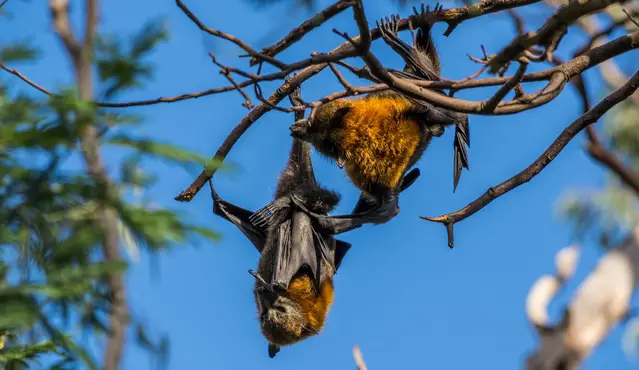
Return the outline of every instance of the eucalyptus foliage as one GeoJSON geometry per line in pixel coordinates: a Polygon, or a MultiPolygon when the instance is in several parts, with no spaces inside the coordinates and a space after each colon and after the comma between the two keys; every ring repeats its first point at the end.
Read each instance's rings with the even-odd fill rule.
{"type": "MultiPolygon", "coordinates": [[[[126,272],[129,262],[105,263],[100,250],[102,235],[95,218],[96,210],[106,204],[118,211],[121,242],[134,258],[141,248],[153,253],[197,239],[216,240],[218,235],[207,228],[187,222],[184,215],[154,205],[144,192],[156,179],[144,170],[145,160],[164,160],[184,166],[215,166],[200,155],[150,138],[133,137],[127,131],[128,126],[141,124],[142,118],[119,111],[105,110],[90,102],[80,100],[74,85],[59,89],[48,96],[3,74],[0,85],[0,368],[12,369],[48,367],[52,369],[83,368],[96,369],[100,353],[93,353],[87,343],[107,333],[111,299],[105,280],[108,274],[126,272]],[[71,165],[69,159],[79,159],[79,133],[84,125],[95,125],[99,131],[103,151],[115,146],[126,153],[111,189],[93,182],[84,169],[71,165]]],[[[139,32],[124,40],[112,35],[98,35],[94,56],[98,74],[97,88],[101,99],[107,100],[127,90],[141,87],[152,77],[153,67],[144,58],[169,35],[164,23],[156,21],[143,26],[139,32]]],[[[39,53],[29,44],[20,41],[0,48],[0,60],[4,65],[17,66],[21,63],[36,63],[39,53]]],[[[168,347],[167,338],[152,338],[132,315],[132,329],[139,344],[165,361],[168,347]]]]}

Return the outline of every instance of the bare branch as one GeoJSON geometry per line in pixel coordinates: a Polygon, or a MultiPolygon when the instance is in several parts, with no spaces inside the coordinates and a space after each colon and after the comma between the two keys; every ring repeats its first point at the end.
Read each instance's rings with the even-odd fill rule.
{"type": "Polygon", "coordinates": [[[535,45],[545,46],[548,49],[554,49],[563,35],[565,34],[568,26],[580,17],[600,11],[612,4],[623,1],[617,0],[593,0],[585,2],[571,2],[559,8],[547,22],[536,32],[524,34],[519,36],[499,53],[490,60],[490,73],[495,73],[505,64],[510,61],[515,59],[522,52],[535,45]]]}
{"type": "Polygon", "coordinates": [[[209,56],[211,57],[213,63],[220,67],[220,73],[224,75],[235,88],[242,96],[246,100],[242,105],[248,109],[252,109],[253,105],[250,98],[242,89],[238,84],[233,78],[230,73],[231,69],[222,64],[218,62],[213,54],[209,52],[209,56]]]}
{"type": "Polygon", "coordinates": [[[506,82],[493,96],[482,103],[484,107],[483,112],[488,113],[493,112],[498,105],[505,96],[516,86],[520,83],[523,77],[528,66],[528,63],[521,63],[515,75],[506,82]]]}
{"type": "Polygon", "coordinates": [[[9,1],[7,0],[3,0],[0,4],[0,8],[1,8],[9,1]]]}
{"type": "Polygon", "coordinates": [[[342,85],[345,89],[348,92],[354,95],[356,95],[355,90],[354,92],[353,86],[348,83],[343,76],[335,66],[331,63],[329,63],[329,66],[331,70],[342,85]]]}
{"type": "MultiPolygon", "coordinates": [[[[340,0],[321,11],[312,18],[306,21],[299,26],[295,28],[281,40],[271,46],[262,49],[261,54],[273,57],[303,38],[306,34],[317,28],[330,19],[343,11],[352,5],[351,0],[340,0]]],[[[250,60],[250,66],[256,65],[259,61],[256,57],[250,60]]]]}
{"type": "Polygon", "coordinates": [[[16,69],[12,69],[1,63],[0,64],[0,68],[18,77],[31,86],[44,93],[47,95],[52,95],[52,93],[45,88],[38,84],[34,82],[22,74],[17,70],[16,69]]]}
{"type": "Polygon", "coordinates": [[[537,350],[527,358],[526,369],[577,369],[581,363],[606,337],[610,331],[627,318],[630,311],[631,298],[637,286],[639,271],[639,229],[636,225],[633,231],[624,242],[601,258],[597,266],[581,284],[573,298],[560,323],[554,326],[539,327],[540,344],[537,350]]]}
{"type": "Polygon", "coordinates": [[[453,228],[454,224],[465,219],[480,210],[499,197],[517,187],[529,181],[543,170],[565,147],[578,133],[588,126],[594,123],[610,109],[633,94],[639,87],[639,72],[637,72],[628,82],[605,98],[594,107],[567,127],[542,155],[523,171],[494,187],[489,188],[485,193],[465,207],[455,212],[436,217],[419,217],[425,220],[441,223],[446,226],[448,235],[448,246],[453,249],[454,243],[453,228]]]}
{"type": "MultiPolygon", "coordinates": [[[[68,0],[50,0],[49,4],[53,18],[56,33],[64,45],[71,57],[73,63],[79,99],[90,102],[93,98],[93,62],[92,58],[93,36],[97,20],[97,13],[98,5],[97,0],[86,0],[86,31],[85,42],[82,46],[78,44],[70,27],[68,9],[68,0]]],[[[126,336],[126,329],[128,318],[127,300],[124,282],[119,273],[109,273],[107,281],[107,286],[111,297],[111,310],[109,320],[109,336],[104,357],[104,369],[109,370],[119,370],[126,336]]],[[[94,183],[104,189],[107,200],[114,197],[113,191],[114,187],[108,176],[100,152],[98,132],[92,122],[96,119],[92,113],[80,115],[77,119],[86,123],[80,129],[80,145],[87,172],[94,183]]],[[[121,261],[118,228],[118,216],[116,212],[108,203],[104,201],[96,218],[103,235],[102,246],[103,257],[105,262],[112,263],[121,261]]]]}
{"type": "Polygon", "coordinates": [[[525,29],[525,22],[523,18],[514,10],[510,9],[506,12],[512,17],[515,28],[517,34],[523,34],[526,32],[525,29]]]}
{"type": "Polygon", "coordinates": [[[97,0],[90,0],[86,2],[86,7],[85,34],[82,49],[82,53],[93,53],[93,44],[95,32],[97,26],[98,18],[97,0]]]}
{"type": "MultiPolygon", "coordinates": [[[[247,77],[255,80],[239,82],[237,85],[241,88],[251,85],[259,81],[270,81],[283,78],[290,73],[303,68],[307,69],[316,65],[321,65],[323,69],[328,61],[342,64],[341,59],[358,54],[349,44],[344,44],[328,54],[319,54],[307,59],[289,65],[282,71],[262,76],[255,76],[247,77]]],[[[490,0],[474,5],[440,12],[441,19],[433,19],[434,22],[443,21],[457,23],[462,21],[498,11],[531,4],[538,1],[509,0],[505,1],[490,0]]],[[[160,97],[146,100],[127,102],[109,102],[95,101],[96,105],[107,108],[120,108],[150,105],[162,103],[170,103],[231,91],[238,88],[233,85],[170,97],[160,97]]],[[[399,21],[400,29],[407,29],[409,20],[419,26],[420,20],[411,17],[399,21]]],[[[486,81],[488,85],[477,84],[471,85],[467,88],[483,86],[490,86],[503,83],[486,81]]],[[[371,36],[374,40],[379,37],[379,32],[376,28],[371,31],[371,36]]],[[[35,87],[25,76],[13,73],[28,83],[35,87]]],[[[433,86],[433,88],[446,87],[444,80],[436,82],[441,86],[433,86]]],[[[242,74],[240,70],[229,68],[229,72],[242,74]]],[[[52,94],[42,87],[38,89],[42,92],[52,94]]],[[[369,78],[375,82],[379,82],[374,78],[369,74],[369,78]]],[[[419,84],[419,81],[412,81],[419,84]]]]}
{"type": "Polygon", "coordinates": [[[605,147],[598,137],[594,128],[589,127],[588,133],[589,143],[586,148],[586,149],[590,156],[610,170],[614,172],[622,181],[625,185],[629,187],[639,196],[639,175],[632,169],[625,165],[619,157],[605,147]]]}
{"type": "Polygon", "coordinates": [[[76,40],[71,29],[68,12],[68,0],[50,0],[49,4],[55,29],[60,38],[71,57],[75,59],[79,57],[81,47],[76,40]]]}
{"type": "Polygon", "coordinates": [[[177,5],[185,14],[194,23],[203,31],[214,36],[230,41],[247,52],[251,56],[260,59],[281,69],[285,69],[286,64],[279,61],[267,55],[263,55],[255,50],[247,44],[234,36],[206,26],[199,19],[181,0],[176,0],[177,5]]]}
{"type": "Polygon", "coordinates": [[[526,313],[529,321],[539,330],[548,326],[549,322],[547,310],[549,303],[563,286],[565,282],[571,278],[574,274],[579,256],[579,246],[575,245],[561,249],[556,255],[555,260],[556,271],[555,275],[544,275],[537,280],[529,292],[526,304],[526,313]]]}
{"type": "MultiPolygon", "coordinates": [[[[537,107],[546,104],[558,96],[570,78],[606,60],[630,50],[639,48],[639,31],[622,37],[611,42],[591,50],[565,64],[554,68],[543,74],[549,81],[545,87],[532,94],[509,101],[500,103],[490,115],[512,114],[537,107]]],[[[484,114],[482,102],[475,102],[449,97],[430,90],[422,88],[416,84],[396,77],[388,73],[374,55],[369,52],[362,57],[373,75],[395,90],[414,98],[424,100],[437,106],[464,113],[484,114]]],[[[471,86],[478,83],[483,85],[487,79],[470,81],[462,85],[471,86]]],[[[540,77],[537,73],[522,77],[522,82],[530,81],[530,79],[540,77]]],[[[436,86],[445,86],[446,82],[440,82],[420,85],[436,86]]],[[[509,78],[494,81],[506,82],[509,78]]]]}
{"type": "MultiPolygon", "coordinates": [[[[588,50],[600,39],[609,35],[617,29],[623,26],[628,23],[628,19],[625,18],[616,20],[607,27],[603,29],[599,29],[596,23],[595,24],[596,20],[590,17],[584,20],[579,22],[579,23],[586,31],[590,33],[590,38],[588,42],[574,53],[575,56],[580,55],[588,50]]],[[[635,9],[629,12],[631,15],[635,16],[639,15],[639,9],[635,9]]],[[[602,43],[597,43],[598,46],[602,43]]]]}
{"type": "MultiPolygon", "coordinates": [[[[436,19],[429,20],[429,22],[447,22],[449,26],[448,34],[458,24],[465,20],[476,18],[483,15],[535,3],[540,0],[486,0],[478,4],[451,9],[438,13],[436,19]]],[[[271,104],[277,104],[289,94],[296,87],[326,67],[328,62],[335,62],[347,57],[356,55],[357,51],[350,42],[346,42],[327,54],[315,57],[320,64],[314,64],[307,67],[281,86],[273,95],[267,99],[271,104]]],[[[243,119],[239,123],[226,138],[214,157],[217,160],[223,160],[240,137],[257,119],[270,110],[266,104],[261,104],[255,108],[243,119]]],[[[189,187],[180,193],[175,199],[179,201],[190,201],[214,174],[216,170],[210,171],[204,170],[192,183],[189,187]]],[[[420,26],[424,20],[420,20],[417,16],[412,16],[398,21],[398,30],[404,30],[408,28],[409,19],[413,26],[420,26]]],[[[380,30],[376,28],[371,30],[369,34],[372,40],[380,37],[380,30]]],[[[358,42],[359,37],[354,37],[353,41],[358,42]]]]}
{"type": "Polygon", "coordinates": [[[445,12],[444,18],[448,25],[448,28],[443,35],[447,36],[450,35],[455,28],[462,22],[466,20],[471,19],[483,14],[488,14],[496,12],[529,5],[539,2],[539,0],[508,1],[504,2],[498,1],[492,1],[481,1],[476,4],[460,8],[452,9],[445,12]]]}
{"type": "MultiPolygon", "coordinates": [[[[612,60],[607,60],[599,65],[599,69],[605,81],[614,88],[618,88],[620,86],[627,80],[627,76],[623,73],[617,64],[612,60]]],[[[607,42],[606,34],[600,34],[601,27],[595,17],[589,17],[579,20],[579,25],[583,28],[585,32],[591,35],[591,41],[586,45],[597,47],[607,42]],[[598,38],[594,36],[599,35],[598,38]]],[[[634,94],[631,98],[639,103],[639,94],[634,94]]],[[[575,55],[583,52],[584,48],[582,48],[575,53],[575,55]]],[[[639,9],[634,11],[639,12],[639,9]]]]}
{"type": "Polygon", "coordinates": [[[353,356],[358,370],[367,370],[367,367],[363,359],[363,357],[359,348],[356,344],[353,348],[353,356]]]}
{"type": "Polygon", "coordinates": [[[625,13],[624,14],[628,17],[628,20],[632,22],[635,26],[639,27],[639,22],[637,22],[629,12],[628,12],[625,8],[621,10],[625,13]]]}

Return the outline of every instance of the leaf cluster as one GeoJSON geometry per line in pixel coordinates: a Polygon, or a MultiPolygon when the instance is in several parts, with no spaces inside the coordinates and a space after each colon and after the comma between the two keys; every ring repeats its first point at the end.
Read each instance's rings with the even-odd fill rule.
{"type": "MultiPolygon", "coordinates": [[[[143,123],[141,117],[101,109],[94,104],[80,99],[74,87],[62,88],[47,98],[37,98],[9,87],[0,79],[0,368],[17,369],[46,365],[52,369],[76,368],[80,365],[92,369],[97,368],[93,355],[88,349],[86,337],[104,336],[107,332],[112,299],[106,283],[109,275],[125,273],[130,262],[105,263],[101,252],[102,230],[95,216],[98,210],[107,206],[118,214],[120,241],[133,256],[142,248],[149,253],[157,253],[170,247],[201,239],[213,241],[219,237],[213,230],[186,221],[186,216],[157,205],[144,194],[157,180],[144,170],[147,162],[161,160],[183,166],[218,166],[198,154],[148,138],[133,137],[127,128],[143,123]],[[118,172],[111,180],[112,185],[94,183],[83,168],[73,164],[73,159],[79,159],[79,135],[89,124],[98,128],[102,150],[113,150],[114,146],[125,153],[118,172]]],[[[165,25],[156,21],[147,24],[125,43],[114,37],[99,35],[95,53],[101,96],[106,99],[140,86],[152,76],[153,68],[145,59],[169,35],[165,25]]],[[[34,62],[40,53],[27,43],[20,42],[0,48],[0,59],[3,63],[34,62]]],[[[166,338],[154,342],[146,328],[131,315],[139,345],[165,361],[169,343],[166,338]]]]}

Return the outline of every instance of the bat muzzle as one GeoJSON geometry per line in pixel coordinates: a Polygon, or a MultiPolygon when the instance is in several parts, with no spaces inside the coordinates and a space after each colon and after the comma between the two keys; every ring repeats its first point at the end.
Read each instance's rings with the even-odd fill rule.
{"type": "Polygon", "coordinates": [[[291,136],[298,139],[302,139],[306,138],[309,126],[308,120],[304,119],[304,120],[297,121],[297,122],[290,126],[291,136]]]}

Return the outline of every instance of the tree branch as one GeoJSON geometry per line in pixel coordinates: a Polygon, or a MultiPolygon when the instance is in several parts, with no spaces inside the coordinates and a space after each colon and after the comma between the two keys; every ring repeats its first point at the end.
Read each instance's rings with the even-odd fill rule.
{"type": "MultiPolygon", "coordinates": [[[[493,114],[508,114],[544,104],[558,94],[565,83],[566,75],[577,74],[605,59],[639,46],[639,32],[630,36],[625,36],[606,45],[604,49],[593,49],[587,58],[571,60],[570,69],[553,69],[549,75],[532,74],[523,77],[521,81],[532,81],[538,78],[551,80],[546,88],[531,96],[521,97],[517,101],[500,103],[493,114]]],[[[358,52],[352,42],[348,41],[329,53],[315,57],[321,64],[311,65],[298,73],[295,78],[281,86],[268,100],[269,104],[261,104],[248,113],[231,132],[218,150],[214,158],[219,161],[224,159],[235,143],[248,128],[265,113],[271,110],[269,105],[276,105],[296,87],[326,67],[328,62],[335,62],[348,56],[357,56],[358,52]]],[[[539,2],[535,0],[487,0],[482,3],[440,12],[432,22],[446,21],[449,25],[449,29],[464,20],[478,17],[482,15],[539,2]]],[[[415,84],[391,77],[391,86],[410,96],[429,101],[435,105],[447,107],[447,103],[453,104],[455,111],[477,112],[481,102],[471,102],[468,110],[459,109],[459,101],[421,88],[415,84]],[[446,103],[444,99],[452,99],[446,103]]],[[[190,201],[210,178],[214,175],[215,170],[209,171],[204,170],[192,183],[189,187],[180,193],[175,199],[179,201],[190,201]]],[[[415,15],[398,21],[399,30],[407,30],[409,19],[416,27],[426,21],[415,15]]],[[[364,34],[370,35],[371,40],[379,38],[381,33],[375,28],[364,34]]],[[[477,85],[477,81],[466,81],[468,88],[477,85]]],[[[450,82],[438,81],[429,83],[434,87],[437,83],[443,85],[450,82]]],[[[357,44],[360,37],[356,37],[351,40],[357,44]]],[[[499,82],[506,83],[508,77],[499,82]]],[[[344,92],[335,94],[347,96],[344,92]]]]}
{"type": "MultiPolygon", "coordinates": [[[[352,4],[351,0],[340,0],[321,11],[312,18],[306,21],[299,26],[290,31],[284,38],[273,45],[263,48],[260,54],[272,57],[280,53],[301,39],[307,34],[313,30],[319,27],[324,23],[351,6],[352,4]]],[[[252,58],[250,62],[251,67],[255,65],[259,62],[259,58],[252,58]]]]}
{"type": "MultiPolygon", "coordinates": [[[[90,102],[93,98],[93,62],[92,58],[93,46],[93,36],[97,22],[97,13],[98,5],[97,0],[86,0],[86,32],[84,45],[80,46],[77,42],[70,28],[68,9],[68,0],[50,0],[50,4],[55,30],[71,57],[74,66],[75,78],[78,89],[79,99],[90,102]]],[[[109,325],[110,332],[104,359],[104,366],[106,370],[119,370],[125,340],[128,315],[125,287],[121,276],[116,273],[110,273],[107,280],[107,285],[112,298],[109,325]]],[[[113,198],[113,186],[105,169],[99,149],[99,138],[94,123],[95,117],[93,113],[80,115],[77,119],[82,123],[79,135],[82,153],[89,176],[100,189],[104,189],[107,199],[113,198]]],[[[116,212],[105,200],[96,218],[103,234],[102,249],[105,262],[121,262],[118,231],[118,217],[116,212]]]]}
{"type": "Polygon", "coordinates": [[[44,93],[47,95],[52,95],[52,93],[45,88],[38,84],[34,82],[15,69],[12,69],[8,67],[2,63],[0,63],[0,68],[18,77],[31,86],[44,93]]]}
{"type": "Polygon", "coordinates": [[[76,40],[71,29],[68,13],[68,0],[50,0],[49,4],[56,32],[73,60],[78,59],[81,47],[76,40]]]}
{"type": "Polygon", "coordinates": [[[286,64],[279,61],[271,57],[258,52],[241,40],[234,36],[209,27],[203,24],[195,14],[180,0],[176,0],[176,5],[183,11],[185,15],[203,31],[214,36],[230,41],[248,53],[253,57],[260,59],[281,69],[285,69],[286,64]]]}
{"type": "Polygon", "coordinates": [[[593,0],[584,2],[571,2],[559,8],[547,22],[536,32],[523,34],[519,36],[499,53],[491,59],[489,63],[491,73],[497,72],[502,66],[516,58],[520,53],[535,45],[539,45],[548,48],[552,45],[556,46],[559,42],[558,35],[563,36],[567,30],[567,26],[576,20],[585,15],[591,14],[602,10],[614,3],[622,3],[626,0],[593,0]]]}
{"type": "Polygon", "coordinates": [[[633,170],[624,164],[618,156],[606,148],[598,137],[594,128],[590,127],[587,132],[589,140],[589,143],[586,148],[587,151],[591,157],[604,166],[615,173],[622,181],[625,185],[629,187],[639,196],[639,175],[633,170]]]}
{"type": "Polygon", "coordinates": [[[353,356],[358,370],[367,370],[367,367],[363,359],[363,357],[359,348],[356,344],[353,348],[353,356]]]}
{"type": "MultiPolygon", "coordinates": [[[[570,78],[579,74],[595,65],[628,51],[639,48],[639,32],[635,32],[593,49],[562,65],[549,70],[544,77],[548,76],[548,85],[534,93],[508,101],[499,103],[495,109],[489,115],[497,115],[512,114],[531,109],[546,104],[558,96],[570,78]]],[[[449,97],[422,87],[406,80],[395,77],[386,71],[374,55],[369,52],[361,57],[366,63],[374,77],[379,79],[394,90],[414,98],[426,101],[436,106],[445,108],[464,113],[485,114],[483,102],[475,102],[449,97]]],[[[539,77],[536,73],[520,79],[524,82],[528,81],[533,77],[539,77]]],[[[474,80],[463,84],[470,85],[477,84],[481,80],[474,80]]],[[[497,80],[505,84],[510,78],[501,78],[497,80]]]]}
{"type": "Polygon", "coordinates": [[[529,181],[543,170],[565,147],[575,136],[585,128],[594,123],[610,109],[633,94],[639,87],[639,71],[621,87],[609,95],[567,127],[542,155],[523,171],[494,187],[489,188],[485,193],[465,207],[455,212],[436,217],[419,217],[425,220],[445,224],[448,234],[448,246],[453,249],[454,245],[453,225],[472,215],[499,197],[517,187],[529,181]]]}
{"type": "Polygon", "coordinates": [[[559,323],[549,327],[546,322],[536,326],[540,339],[540,345],[526,360],[526,370],[577,369],[586,357],[603,341],[610,331],[627,318],[630,311],[631,298],[637,286],[639,271],[639,227],[635,225],[634,229],[624,242],[601,258],[597,266],[581,284],[559,323]]]}

